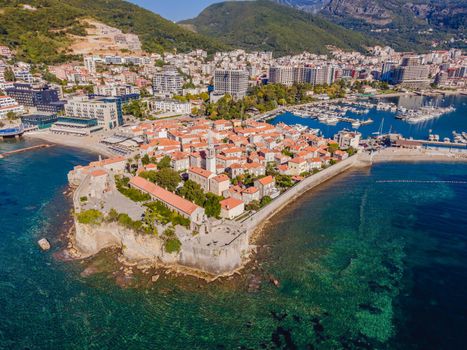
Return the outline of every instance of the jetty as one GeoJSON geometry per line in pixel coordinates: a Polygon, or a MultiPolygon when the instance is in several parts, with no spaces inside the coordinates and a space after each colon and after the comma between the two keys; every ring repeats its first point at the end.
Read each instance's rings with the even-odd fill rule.
{"type": "Polygon", "coordinates": [[[17,154],[23,153],[25,152],[32,151],[40,149],[52,147],[54,145],[52,144],[39,144],[41,145],[37,145],[20,149],[15,150],[7,152],[1,153],[0,155],[0,159],[17,154]]]}

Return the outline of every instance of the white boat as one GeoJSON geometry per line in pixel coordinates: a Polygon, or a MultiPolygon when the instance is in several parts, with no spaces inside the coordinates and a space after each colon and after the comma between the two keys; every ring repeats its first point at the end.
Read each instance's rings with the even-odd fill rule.
{"type": "Polygon", "coordinates": [[[359,128],[361,125],[360,121],[355,121],[351,123],[352,127],[355,128],[359,128]]]}
{"type": "Polygon", "coordinates": [[[327,118],[327,121],[326,119],[325,123],[330,124],[338,124],[336,123],[340,120],[336,117],[329,117],[331,118],[327,118]]]}

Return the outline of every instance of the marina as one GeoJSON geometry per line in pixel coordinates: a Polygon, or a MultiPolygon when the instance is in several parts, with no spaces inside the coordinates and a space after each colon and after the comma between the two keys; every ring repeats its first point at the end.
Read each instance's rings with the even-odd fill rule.
{"type": "Polygon", "coordinates": [[[455,108],[451,106],[442,108],[442,107],[429,106],[425,106],[418,109],[407,109],[403,108],[399,109],[396,118],[407,122],[412,124],[416,123],[420,123],[428,121],[432,119],[438,118],[444,115],[455,111],[455,108]]]}
{"type": "Polygon", "coordinates": [[[322,123],[330,125],[335,125],[340,122],[350,123],[354,129],[364,125],[368,125],[374,122],[370,117],[364,120],[359,118],[351,117],[350,113],[359,116],[368,114],[372,108],[377,108],[375,104],[365,101],[339,102],[324,101],[311,105],[291,109],[290,112],[298,116],[305,118],[315,119],[322,123]]]}
{"type": "Polygon", "coordinates": [[[340,130],[351,127],[358,130],[364,138],[373,136],[377,134],[398,133],[407,138],[411,138],[420,140],[443,141],[458,143],[463,143],[462,132],[467,132],[467,97],[459,95],[433,97],[429,96],[408,96],[374,100],[375,104],[367,100],[358,108],[364,111],[368,109],[368,114],[355,114],[352,110],[347,111],[345,117],[339,116],[337,123],[325,123],[316,118],[307,117],[305,113],[297,114],[298,110],[292,108],[288,111],[281,113],[268,122],[274,125],[282,122],[289,125],[301,124],[313,129],[319,129],[325,137],[331,137],[340,130]],[[396,118],[399,110],[416,110],[431,105],[449,112],[434,118],[429,118],[416,123],[410,123],[396,118]],[[360,122],[372,119],[372,123],[360,122]],[[366,104],[371,105],[375,108],[367,108],[366,104]]]}

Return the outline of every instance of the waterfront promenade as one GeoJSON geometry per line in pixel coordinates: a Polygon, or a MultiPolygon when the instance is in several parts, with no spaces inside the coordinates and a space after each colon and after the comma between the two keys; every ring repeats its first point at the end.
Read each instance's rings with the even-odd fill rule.
{"type": "Polygon", "coordinates": [[[390,148],[386,148],[373,154],[371,160],[373,163],[390,162],[467,162],[467,150],[463,149],[454,150],[444,149],[412,149],[390,148]]]}

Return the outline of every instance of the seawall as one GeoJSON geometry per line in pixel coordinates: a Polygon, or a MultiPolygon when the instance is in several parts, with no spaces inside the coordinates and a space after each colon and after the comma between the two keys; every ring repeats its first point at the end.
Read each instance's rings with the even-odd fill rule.
{"type": "MultiPolygon", "coordinates": [[[[252,236],[264,223],[292,201],[317,186],[352,168],[359,167],[369,167],[375,162],[402,161],[458,161],[467,162],[467,152],[449,152],[434,150],[405,150],[389,148],[378,152],[371,155],[367,153],[360,153],[325,169],[314,175],[307,178],[285,192],[265,207],[242,222],[231,222],[232,227],[236,227],[239,234],[233,237],[229,243],[221,245],[203,244],[203,233],[194,236],[190,234],[179,236],[182,244],[180,252],[169,254],[164,249],[164,240],[156,236],[140,234],[114,223],[107,223],[97,226],[82,225],[75,221],[76,230],[75,239],[75,246],[84,258],[97,254],[100,250],[111,247],[117,247],[122,249],[123,255],[127,260],[134,262],[155,265],[159,264],[180,266],[200,272],[204,272],[215,276],[231,274],[245,264],[253,248],[250,244],[252,236]]],[[[79,193],[85,186],[85,180],[74,193],[75,210],[80,211],[79,193]]]]}
{"type": "Polygon", "coordinates": [[[273,201],[267,206],[263,208],[251,217],[243,222],[247,235],[250,237],[263,223],[274,215],[293,200],[298,197],[317,186],[348,170],[353,167],[363,167],[370,166],[371,164],[369,157],[363,154],[358,154],[327,168],[316,174],[307,178],[285,192],[273,201]]]}

